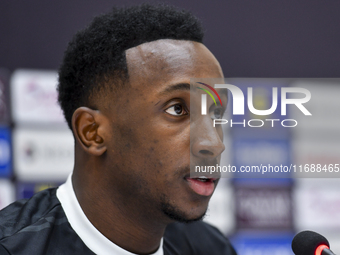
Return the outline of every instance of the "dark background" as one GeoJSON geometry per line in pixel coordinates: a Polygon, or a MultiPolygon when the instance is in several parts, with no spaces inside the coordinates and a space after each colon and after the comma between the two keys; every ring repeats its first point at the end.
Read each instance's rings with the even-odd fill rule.
{"type": "MultiPolygon", "coordinates": [[[[340,77],[340,0],[211,0],[207,1],[199,0],[191,0],[185,1],[173,0],[165,2],[190,10],[201,19],[206,30],[205,43],[220,61],[226,77],[340,77]]],[[[105,12],[115,5],[122,6],[128,6],[142,1],[97,0],[68,0],[48,1],[44,0],[18,1],[1,0],[0,5],[0,67],[4,67],[12,71],[19,68],[57,69],[68,41],[77,30],[84,27],[95,15],[105,12]]]]}

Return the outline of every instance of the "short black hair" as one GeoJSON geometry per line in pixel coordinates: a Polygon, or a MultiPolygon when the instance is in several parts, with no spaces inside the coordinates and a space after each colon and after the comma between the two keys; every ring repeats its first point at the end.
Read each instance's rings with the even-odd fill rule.
{"type": "Polygon", "coordinates": [[[64,54],[63,61],[59,69],[58,99],[69,127],[72,129],[71,119],[73,114],[76,109],[82,106],[91,107],[89,100],[91,95],[98,92],[104,88],[108,81],[118,87],[128,79],[128,74],[125,51],[130,48],[137,46],[144,43],[162,39],[166,39],[187,40],[191,41],[202,42],[203,38],[203,30],[200,21],[190,13],[186,11],[178,9],[174,7],[161,4],[155,5],[144,4],[126,8],[114,8],[109,13],[95,17],[88,27],[82,30],[78,31],[70,42],[64,54]]]}

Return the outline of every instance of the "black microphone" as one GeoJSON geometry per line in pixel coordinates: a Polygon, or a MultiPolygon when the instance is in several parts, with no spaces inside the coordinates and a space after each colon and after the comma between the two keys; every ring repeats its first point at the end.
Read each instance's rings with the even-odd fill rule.
{"type": "Polygon", "coordinates": [[[329,243],[325,237],[315,232],[311,231],[302,231],[295,236],[292,242],[292,248],[293,252],[297,255],[336,255],[330,250],[329,246],[330,247],[329,243]]]}

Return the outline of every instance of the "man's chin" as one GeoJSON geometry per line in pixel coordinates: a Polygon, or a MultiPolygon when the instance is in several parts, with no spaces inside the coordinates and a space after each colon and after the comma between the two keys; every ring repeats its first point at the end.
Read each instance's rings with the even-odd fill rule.
{"type": "Polygon", "coordinates": [[[170,219],[174,221],[185,223],[189,223],[199,221],[203,219],[205,217],[206,213],[207,210],[206,210],[202,213],[197,213],[197,215],[189,215],[178,208],[169,204],[170,203],[162,203],[162,210],[165,215],[170,219]]]}

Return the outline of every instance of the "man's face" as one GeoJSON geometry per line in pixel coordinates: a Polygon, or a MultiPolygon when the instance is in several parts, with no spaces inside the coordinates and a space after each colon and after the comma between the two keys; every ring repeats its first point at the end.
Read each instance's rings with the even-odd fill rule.
{"type": "Polygon", "coordinates": [[[129,78],[128,85],[109,101],[104,111],[111,121],[112,140],[108,143],[107,155],[107,170],[105,175],[111,184],[110,188],[115,196],[119,195],[126,205],[138,213],[152,215],[153,218],[168,222],[170,218],[182,221],[197,220],[205,214],[210,198],[218,180],[205,182],[190,179],[190,163],[198,163],[202,160],[216,162],[221,153],[224,149],[221,134],[211,127],[206,139],[197,139],[190,143],[190,78],[223,78],[220,65],[208,49],[202,44],[190,41],[168,40],[159,40],[140,45],[126,51],[129,78]]]}

